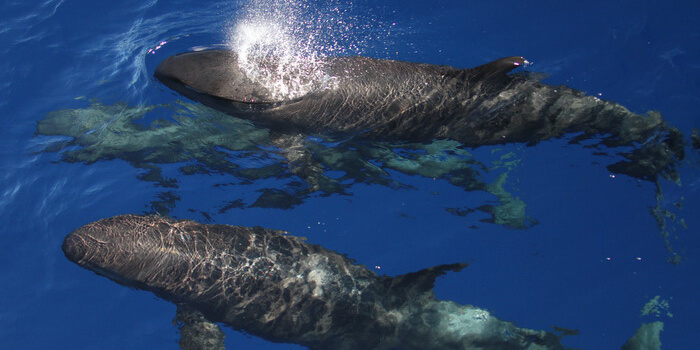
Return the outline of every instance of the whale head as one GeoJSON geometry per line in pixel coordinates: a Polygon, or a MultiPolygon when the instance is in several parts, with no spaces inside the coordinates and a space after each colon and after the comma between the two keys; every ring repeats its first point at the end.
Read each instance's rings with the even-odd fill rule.
{"type": "Polygon", "coordinates": [[[66,257],[80,266],[128,287],[165,293],[170,293],[178,285],[191,269],[192,262],[191,236],[181,233],[176,226],[157,216],[146,216],[123,215],[97,221],[81,227],[69,234],[64,240],[62,248],[66,257]]]}
{"type": "Polygon", "coordinates": [[[154,72],[154,77],[171,89],[193,100],[198,101],[217,109],[222,109],[221,104],[232,104],[239,109],[246,110],[245,105],[262,105],[283,102],[275,97],[268,88],[248,78],[238,64],[237,54],[229,50],[208,50],[183,53],[168,57],[157,66],[154,72]]]}

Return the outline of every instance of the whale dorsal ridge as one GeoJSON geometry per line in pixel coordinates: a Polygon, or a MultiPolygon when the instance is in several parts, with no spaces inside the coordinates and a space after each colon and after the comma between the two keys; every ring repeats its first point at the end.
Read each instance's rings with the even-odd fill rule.
{"type": "Polygon", "coordinates": [[[518,56],[513,56],[499,59],[470,69],[469,70],[471,79],[476,79],[480,80],[484,79],[501,78],[514,69],[525,65],[526,61],[525,58],[518,56]]]}
{"type": "Polygon", "coordinates": [[[440,265],[423,269],[419,271],[397,276],[392,279],[389,288],[392,292],[410,297],[414,296],[417,297],[425,293],[432,293],[432,291],[436,278],[445,274],[450,271],[457,272],[468,266],[466,263],[456,263],[454,264],[450,264],[440,265]]]}

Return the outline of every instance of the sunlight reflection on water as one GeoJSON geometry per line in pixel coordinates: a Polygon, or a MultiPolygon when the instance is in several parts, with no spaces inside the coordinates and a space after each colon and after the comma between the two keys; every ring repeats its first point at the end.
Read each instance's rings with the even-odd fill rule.
{"type": "Polygon", "coordinates": [[[351,2],[329,1],[320,6],[309,0],[250,0],[232,20],[226,32],[227,46],[238,54],[238,64],[250,79],[263,85],[271,91],[273,99],[294,99],[316,90],[334,87],[336,82],[325,73],[325,56],[362,55],[374,41],[381,41],[389,35],[391,25],[381,22],[372,16],[371,12],[360,13],[351,2]],[[275,68],[270,70],[271,58],[274,62],[275,68]]]}

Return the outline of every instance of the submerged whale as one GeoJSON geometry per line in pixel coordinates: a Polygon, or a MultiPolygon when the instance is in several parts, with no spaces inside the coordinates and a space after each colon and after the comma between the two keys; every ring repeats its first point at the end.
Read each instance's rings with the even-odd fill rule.
{"type": "MultiPolygon", "coordinates": [[[[527,73],[508,74],[514,69],[527,63],[523,57],[507,57],[470,69],[361,57],[327,57],[320,62],[325,75],[309,93],[293,98],[281,98],[263,84],[250,78],[239,65],[237,53],[229,50],[209,50],[183,53],[166,58],[155,69],[154,76],[166,86],[193,100],[229,114],[248,119],[261,126],[289,133],[344,135],[372,139],[426,142],[436,139],[452,139],[470,147],[518,142],[532,144],[569,133],[578,133],[572,142],[597,137],[601,145],[609,147],[632,146],[621,154],[625,159],[609,166],[611,171],[649,180],[672,172],[676,161],[683,158],[684,147],[681,133],[665,123],[660,114],[653,112],[643,115],[634,114],[621,105],[594,97],[564,86],[549,86],[527,73]]],[[[280,63],[269,57],[257,68],[274,71],[280,69],[280,63]]]]}
{"type": "Polygon", "coordinates": [[[563,349],[557,336],[549,332],[526,329],[498,319],[485,310],[448,301],[436,300],[432,289],[436,278],[450,271],[460,271],[466,264],[442,265],[395,277],[379,276],[343,255],[306,242],[285,232],[256,227],[209,225],[186,220],[179,221],[157,216],[124,215],[100,220],[79,228],[65,238],[62,248],[67,258],[81,266],[129,287],[150,291],[164,299],[198,312],[211,322],[218,322],[274,342],[296,343],[312,349],[364,350],[383,349],[423,350],[508,349],[563,349]]]}

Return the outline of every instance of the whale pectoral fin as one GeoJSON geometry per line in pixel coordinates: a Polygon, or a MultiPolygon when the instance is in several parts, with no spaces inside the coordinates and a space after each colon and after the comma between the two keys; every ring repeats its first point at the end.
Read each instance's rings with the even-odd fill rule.
{"type": "Polygon", "coordinates": [[[521,66],[524,66],[527,61],[523,57],[517,56],[508,57],[499,59],[474,68],[469,69],[470,75],[470,79],[479,79],[477,80],[496,78],[504,77],[510,71],[521,66]]]}
{"type": "Polygon", "coordinates": [[[432,293],[435,281],[436,278],[445,274],[450,271],[457,272],[468,266],[466,263],[456,263],[454,264],[450,264],[440,265],[423,269],[419,271],[397,276],[392,279],[389,288],[392,292],[404,294],[406,297],[415,296],[425,293],[432,293]]]}
{"type": "Polygon", "coordinates": [[[177,305],[176,319],[172,320],[178,325],[180,336],[179,346],[183,350],[225,350],[225,345],[224,341],[225,335],[217,324],[206,319],[200,311],[187,306],[177,305]]]}

